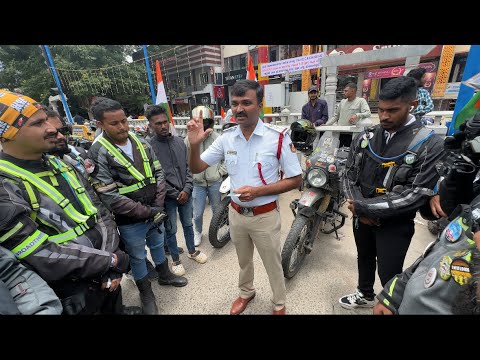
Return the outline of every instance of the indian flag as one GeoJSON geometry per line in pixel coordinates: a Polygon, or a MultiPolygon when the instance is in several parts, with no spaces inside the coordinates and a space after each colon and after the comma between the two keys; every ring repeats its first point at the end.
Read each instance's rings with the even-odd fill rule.
{"type": "MultiPolygon", "coordinates": [[[[248,53],[248,62],[246,78],[248,80],[258,81],[256,76],[254,67],[252,59],[250,53],[248,53]]],[[[263,120],[264,116],[264,113],[263,106],[259,115],[262,120],[263,120]]]]}
{"type": "Polygon", "coordinates": [[[177,136],[175,125],[171,112],[167,99],[166,93],[161,72],[159,60],[156,60],[157,87],[156,104],[161,106],[165,108],[167,112],[168,117],[171,123],[170,126],[170,132],[173,136],[177,136]]]}

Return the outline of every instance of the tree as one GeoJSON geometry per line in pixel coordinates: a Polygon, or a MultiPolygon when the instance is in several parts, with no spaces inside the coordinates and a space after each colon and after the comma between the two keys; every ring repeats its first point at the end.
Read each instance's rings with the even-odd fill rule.
{"type": "MultiPolygon", "coordinates": [[[[88,111],[92,98],[96,96],[106,96],[120,101],[127,112],[136,113],[143,111],[143,104],[151,101],[144,62],[127,63],[126,57],[142,47],[133,45],[51,45],[50,49],[62,86],[63,90],[67,97],[72,114],[79,113],[84,114],[88,111]]],[[[6,88],[11,90],[20,89],[25,94],[47,105],[51,87],[56,87],[55,82],[40,48],[34,45],[0,45],[0,88],[6,88]]]]}

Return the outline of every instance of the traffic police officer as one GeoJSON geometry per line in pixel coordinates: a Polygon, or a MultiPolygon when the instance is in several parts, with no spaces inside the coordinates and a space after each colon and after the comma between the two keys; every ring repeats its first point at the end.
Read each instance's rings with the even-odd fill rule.
{"type": "Polygon", "coordinates": [[[188,137],[191,147],[189,155],[189,165],[192,173],[198,173],[224,159],[231,179],[232,197],[231,208],[229,209],[230,233],[236,249],[240,269],[239,280],[240,296],[234,301],[230,313],[236,315],[244,311],[250,301],[255,295],[254,284],[253,250],[255,245],[261,257],[268,275],[273,294],[274,314],[285,314],[286,291],[281,262],[281,253],[280,232],[281,224],[278,203],[278,194],[300,187],[301,179],[301,168],[290,138],[282,128],[265,124],[259,118],[259,113],[262,107],[263,89],[256,81],[243,80],[235,83],[232,90],[232,112],[239,126],[230,128],[220,137],[200,156],[200,147],[204,134],[202,116],[190,120],[188,124],[188,137]],[[284,172],[281,180],[280,168],[284,172]]]}

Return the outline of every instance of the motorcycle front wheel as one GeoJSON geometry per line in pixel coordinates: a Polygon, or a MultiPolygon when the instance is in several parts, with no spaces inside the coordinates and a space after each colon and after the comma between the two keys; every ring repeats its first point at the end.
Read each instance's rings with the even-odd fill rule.
{"type": "Polygon", "coordinates": [[[299,270],[305,257],[306,253],[304,245],[313,241],[312,237],[314,228],[314,222],[315,216],[308,218],[301,215],[297,215],[288,234],[282,250],[281,258],[284,277],[288,279],[292,278],[299,270]]]}
{"type": "Polygon", "coordinates": [[[221,248],[230,241],[229,222],[228,216],[230,200],[230,196],[226,196],[221,202],[218,211],[213,214],[209,228],[209,240],[212,246],[216,248],[221,248]]]}

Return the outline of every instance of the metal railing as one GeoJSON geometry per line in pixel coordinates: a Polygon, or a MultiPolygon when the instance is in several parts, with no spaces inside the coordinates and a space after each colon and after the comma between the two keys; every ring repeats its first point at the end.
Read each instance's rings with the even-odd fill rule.
{"type": "MultiPolygon", "coordinates": [[[[453,115],[453,111],[432,111],[424,116],[434,118],[434,125],[427,125],[427,128],[431,128],[435,130],[435,132],[441,135],[445,135],[447,130],[445,123],[446,121],[450,120],[453,115]]],[[[286,114],[282,113],[265,114],[265,121],[269,123],[281,126],[289,127],[291,123],[301,119],[301,113],[290,113],[286,114]]],[[[337,126],[328,126],[316,127],[316,131],[326,131],[328,130],[352,133],[360,132],[363,128],[362,126],[337,126]]],[[[185,137],[187,132],[186,125],[190,118],[191,117],[172,117],[175,123],[175,127],[178,136],[185,137]]],[[[134,119],[129,121],[129,124],[135,127],[148,125],[148,119],[134,119]]],[[[214,130],[220,133],[222,128],[221,116],[214,116],[214,130]]],[[[372,114],[373,125],[374,124],[378,123],[378,114],[372,114]]]]}

